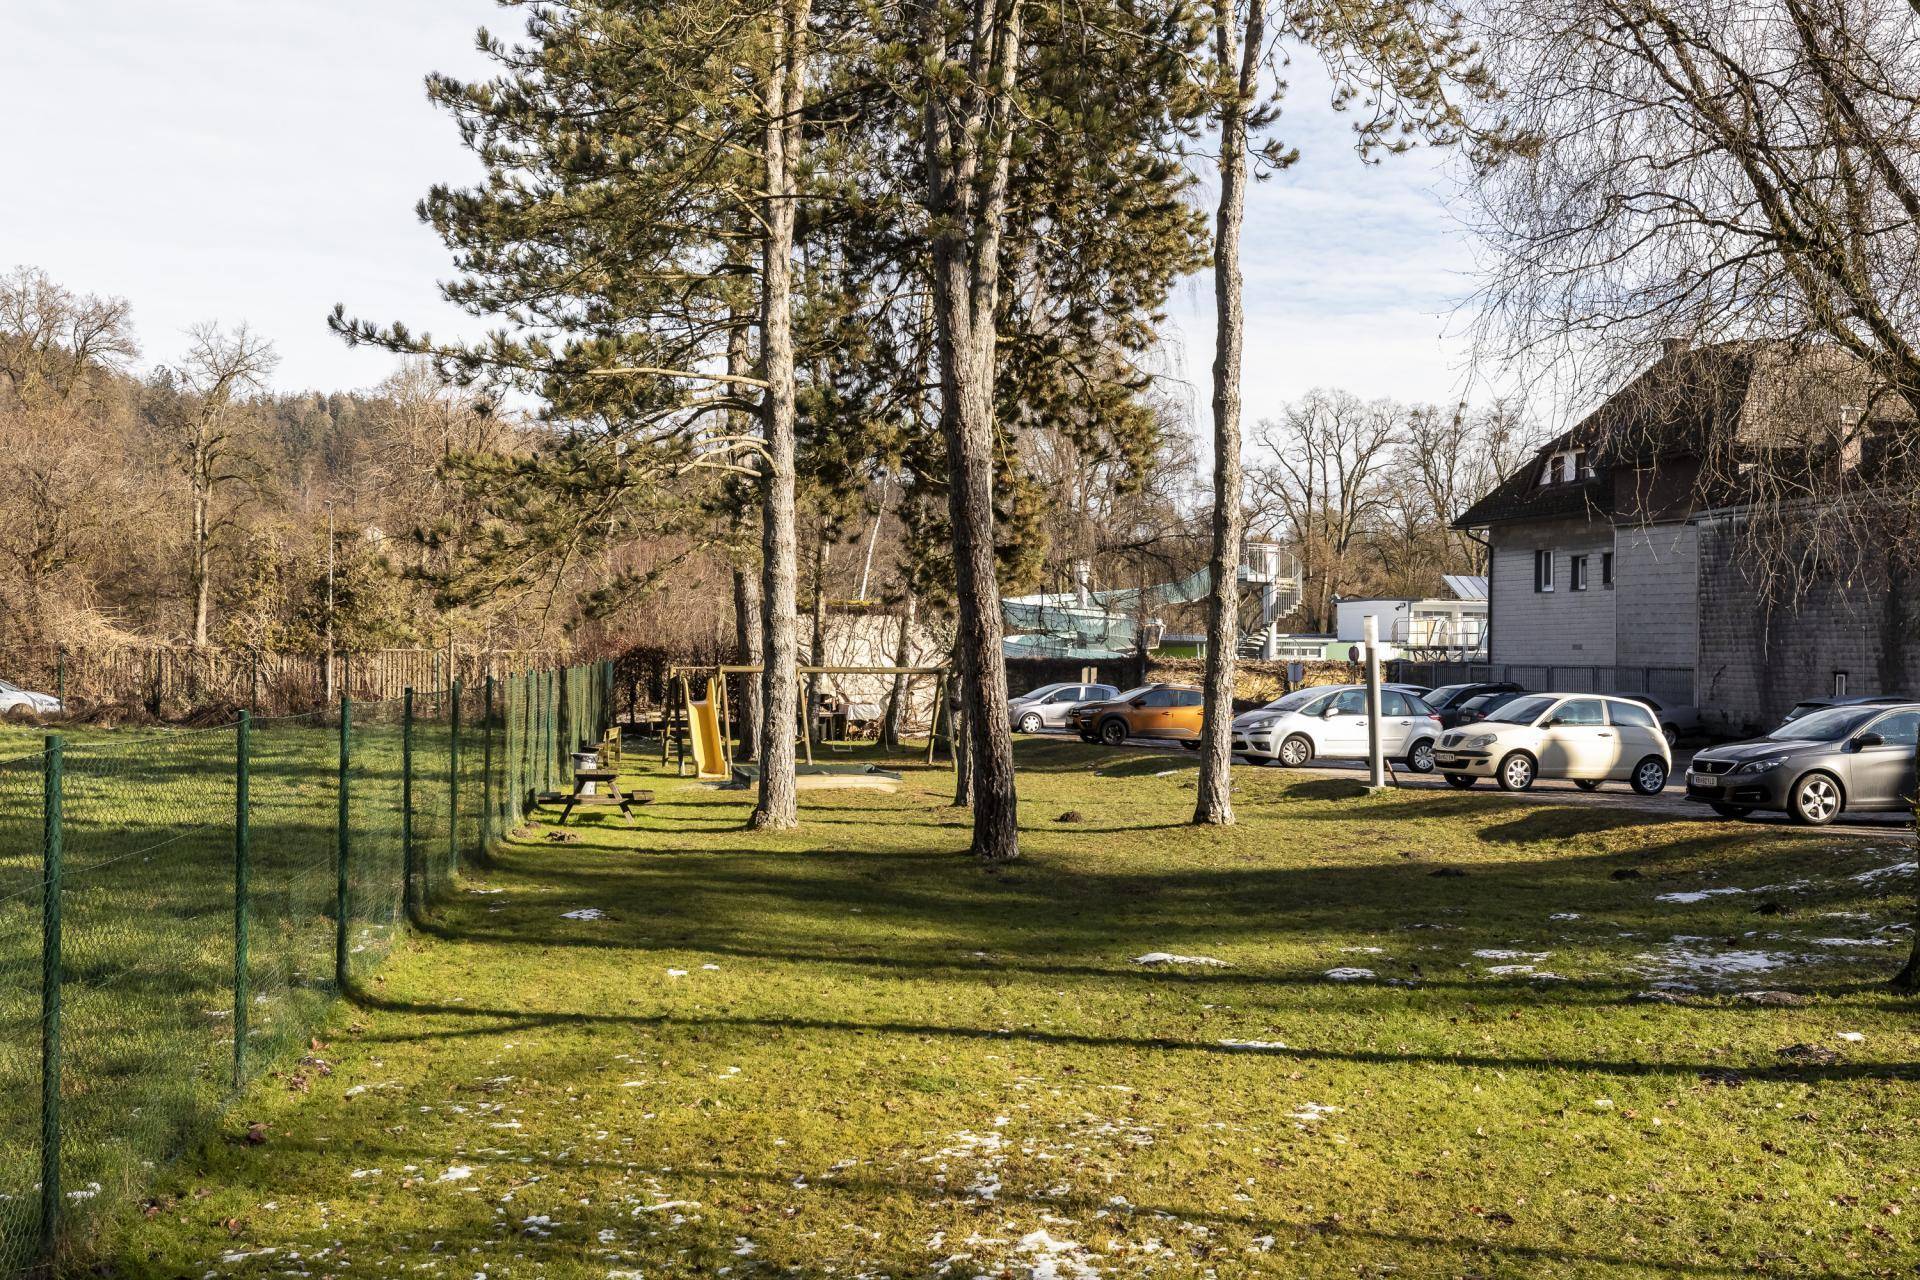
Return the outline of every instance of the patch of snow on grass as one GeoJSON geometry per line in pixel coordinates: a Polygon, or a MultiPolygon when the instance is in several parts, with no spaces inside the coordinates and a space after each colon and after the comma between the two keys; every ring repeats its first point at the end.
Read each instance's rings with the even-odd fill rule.
{"type": "Polygon", "coordinates": [[[1859,939],[1842,937],[1824,937],[1811,940],[1813,945],[1831,948],[1858,947],[1874,947],[1890,945],[1890,939],[1880,938],[1859,939]]]}
{"type": "Polygon", "coordinates": [[[1656,895],[1654,901],[1663,903],[1684,904],[1695,904],[1716,896],[1743,895],[1752,891],[1743,888],[1733,887],[1726,887],[1703,890],[1669,892],[1656,895]]]}
{"type": "Polygon", "coordinates": [[[1148,966],[1177,965],[1191,965],[1215,967],[1229,967],[1226,962],[1208,956],[1191,956],[1161,951],[1154,951],[1135,957],[1133,963],[1148,966]]]}
{"type": "Polygon", "coordinates": [[[1351,966],[1339,966],[1325,971],[1323,976],[1330,980],[1338,982],[1362,981],[1373,980],[1377,976],[1374,970],[1368,968],[1351,966]]]}
{"type": "Polygon", "coordinates": [[[1285,1043],[1278,1041],[1245,1040],[1237,1039],[1223,1039],[1218,1042],[1221,1047],[1244,1052],[1276,1052],[1287,1051],[1288,1047],[1285,1043]]]}
{"type": "Polygon", "coordinates": [[[1075,1241],[1058,1239],[1050,1235],[1043,1227],[1020,1238],[1015,1247],[1020,1254],[1036,1255],[1028,1274],[1029,1280],[1089,1280],[1099,1274],[1086,1259],[1084,1246],[1075,1241]]]}
{"type": "Polygon", "coordinates": [[[1783,953],[1753,950],[1708,951],[1684,944],[1705,940],[1689,937],[1674,942],[1659,952],[1642,953],[1636,958],[1654,965],[1670,980],[1654,985],[1692,987],[1689,983],[1672,981],[1676,979],[1728,979],[1750,974],[1770,972],[1790,964],[1794,957],[1783,953]]]}
{"type": "Polygon", "coordinates": [[[1343,1109],[1341,1107],[1306,1101],[1287,1114],[1295,1121],[1303,1124],[1316,1122],[1343,1109]]]}
{"type": "Polygon", "coordinates": [[[1546,959],[1550,956],[1550,952],[1536,953],[1510,949],[1489,948],[1476,950],[1472,953],[1476,958],[1507,961],[1538,961],[1546,959]]]}
{"type": "Polygon", "coordinates": [[[566,919],[587,921],[605,918],[604,912],[596,908],[584,908],[563,913],[561,918],[566,919]]]}
{"type": "Polygon", "coordinates": [[[456,1165],[450,1167],[441,1174],[438,1181],[443,1182],[451,1182],[465,1180],[471,1177],[473,1171],[471,1167],[463,1165],[456,1165]]]}
{"type": "Polygon", "coordinates": [[[1849,1031],[1837,1033],[1837,1037],[1844,1042],[1856,1044],[1864,1042],[1865,1038],[1864,1034],[1858,1032],[1849,1031]]]}
{"type": "Polygon", "coordinates": [[[1502,964],[1491,966],[1486,970],[1488,974],[1496,976],[1520,976],[1531,975],[1535,973],[1535,967],[1531,964],[1502,964]]]}

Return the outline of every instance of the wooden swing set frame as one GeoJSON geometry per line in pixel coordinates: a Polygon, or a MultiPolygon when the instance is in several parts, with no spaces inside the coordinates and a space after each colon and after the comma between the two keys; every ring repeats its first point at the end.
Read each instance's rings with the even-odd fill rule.
{"type": "MultiPolygon", "coordinates": [[[[667,764],[672,749],[676,772],[684,776],[687,760],[686,739],[691,730],[687,719],[689,706],[693,703],[691,681],[699,677],[713,681],[719,705],[720,742],[725,770],[732,773],[733,721],[727,676],[763,674],[762,664],[672,665],[668,666],[669,698],[661,741],[661,764],[667,764]],[[680,697],[670,696],[676,687],[680,697]]],[[[926,762],[935,763],[952,668],[944,666],[820,666],[802,665],[795,668],[798,677],[826,675],[856,675],[936,678],[935,695],[929,728],[926,762]]],[[[806,764],[813,765],[813,719],[804,698],[798,700],[797,740],[803,745],[806,764]]],[[[950,724],[948,758],[952,759],[951,728],[950,724]]]]}

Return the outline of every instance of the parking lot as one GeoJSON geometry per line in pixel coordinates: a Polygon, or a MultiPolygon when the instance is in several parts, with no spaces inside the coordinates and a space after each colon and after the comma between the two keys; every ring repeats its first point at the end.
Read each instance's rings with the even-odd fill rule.
{"type": "MultiPolygon", "coordinates": [[[[1594,792],[1583,791],[1570,781],[1540,780],[1524,793],[1503,792],[1492,781],[1482,781],[1475,791],[1504,797],[1520,803],[1540,803],[1628,806],[1670,819],[1688,819],[1728,826],[1736,821],[1719,817],[1703,804],[1686,801],[1684,777],[1695,749],[1683,746],[1674,751],[1671,781],[1663,792],[1654,796],[1640,796],[1624,783],[1611,784],[1594,792]]],[[[1899,814],[1849,814],[1820,830],[1870,835],[1896,834],[1913,829],[1911,820],[1899,814]]],[[[1318,760],[1295,771],[1303,774],[1364,779],[1368,767],[1364,761],[1318,760]]],[[[1417,774],[1401,766],[1390,770],[1390,785],[1452,792],[1439,773],[1417,774]]],[[[1757,813],[1737,823],[1746,827],[1793,829],[1794,823],[1783,813],[1757,813]]],[[[1167,739],[1127,739],[1126,747],[1160,749],[1183,756],[1191,754],[1177,742],[1167,739]]],[[[1281,768],[1276,764],[1254,764],[1238,758],[1235,763],[1242,768],[1281,768]]],[[[1069,730],[1044,730],[1040,736],[1074,737],[1069,730]]]]}

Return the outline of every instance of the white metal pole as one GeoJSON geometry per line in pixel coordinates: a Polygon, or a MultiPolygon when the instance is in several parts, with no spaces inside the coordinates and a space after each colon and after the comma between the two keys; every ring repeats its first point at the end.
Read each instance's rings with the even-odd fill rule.
{"type": "Polygon", "coordinates": [[[1385,778],[1381,736],[1381,712],[1380,665],[1378,655],[1378,615],[1369,614],[1364,617],[1363,626],[1368,737],[1369,787],[1377,789],[1385,787],[1385,778]]]}

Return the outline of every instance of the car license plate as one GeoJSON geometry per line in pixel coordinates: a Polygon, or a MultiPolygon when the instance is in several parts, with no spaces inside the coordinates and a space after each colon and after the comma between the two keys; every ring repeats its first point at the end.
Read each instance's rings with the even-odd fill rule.
{"type": "Polygon", "coordinates": [[[1718,776],[1688,771],[1688,785],[1703,790],[1718,791],[1722,788],[1718,776]]]}

